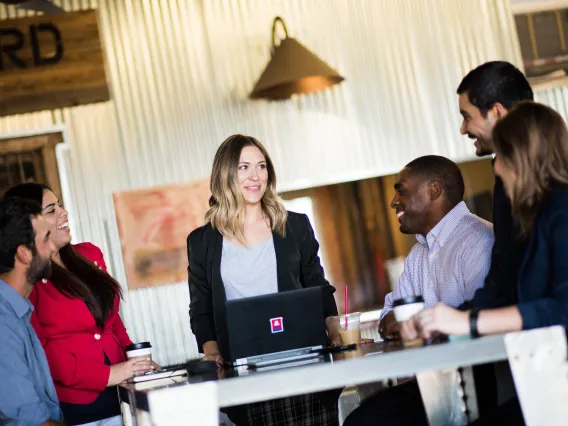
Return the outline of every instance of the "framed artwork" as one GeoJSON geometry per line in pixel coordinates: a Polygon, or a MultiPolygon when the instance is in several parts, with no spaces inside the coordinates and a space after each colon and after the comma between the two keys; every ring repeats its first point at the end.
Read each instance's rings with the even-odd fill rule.
{"type": "Polygon", "coordinates": [[[115,208],[123,258],[126,271],[127,283],[129,290],[176,283],[187,279],[187,253],[186,240],[189,233],[205,223],[204,218],[209,206],[208,202],[210,195],[208,179],[186,183],[160,186],[144,189],[119,192],[113,194],[115,208]]]}

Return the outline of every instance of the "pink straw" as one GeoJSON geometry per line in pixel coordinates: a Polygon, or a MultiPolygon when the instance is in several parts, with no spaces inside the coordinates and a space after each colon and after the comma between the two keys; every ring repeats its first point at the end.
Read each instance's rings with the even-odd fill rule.
{"type": "Polygon", "coordinates": [[[347,284],[344,288],[344,304],[345,324],[345,329],[349,328],[348,327],[348,318],[347,316],[349,311],[348,306],[348,289],[347,284]]]}

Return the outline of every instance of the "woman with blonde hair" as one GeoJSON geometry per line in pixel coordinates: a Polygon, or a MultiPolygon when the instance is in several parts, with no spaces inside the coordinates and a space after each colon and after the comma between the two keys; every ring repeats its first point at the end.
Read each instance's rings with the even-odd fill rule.
{"type": "MultiPolygon", "coordinates": [[[[401,326],[402,338],[414,339],[419,336],[429,338],[438,333],[450,335],[470,335],[475,338],[481,335],[499,334],[556,325],[568,326],[568,261],[566,257],[568,250],[568,129],[562,117],[548,106],[532,102],[524,102],[519,104],[496,125],[493,132],[493,139],[496,149],[495,172],[503,180],[507,194],[511,201],[513,214],[521,229],[521,236],[528,236],[528,245],[517,283],[518,301],[516,305],[502,308],[462,312],[440,303],[419,313],[401,326]]],[[[480,419],[479,424],[524,424],[517,400],[513,400],[499,409],[495,415],[488,419],[480,419]]]]}
{"type": "MultiPolygon", "coordinates": [[[[276,192],[276,177],[273,164],[263,145],[253,137],[234,134],[223,142],[215,155],[210,182],[211,193],[210,208],[206,216],[207,225],[192,231],[187,240],[189,265],[190,313],[191,328],[206,360],[215,360],[221,366],[224,359],[230,359],[226,321],[226,301],[236,299],[318,286],[322,288],[325,318],[337,316],[337,309],[333,294],[335,290],[325,278],[318,254],[319,245],[306,215],[286,211],[276,192]]],[[[228,413],[237,424],[289,424],[318,425],[337,424],[337,392],[305,395],[249,405],[228,413]]],[[[338,335],[329,333],[333,342],[340,342],[338,335]]]]}

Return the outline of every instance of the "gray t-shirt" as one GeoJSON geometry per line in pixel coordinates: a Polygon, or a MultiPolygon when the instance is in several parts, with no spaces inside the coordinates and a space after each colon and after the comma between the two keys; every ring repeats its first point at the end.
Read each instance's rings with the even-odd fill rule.
{"type": "Polygon", "coordinates": [[[231,300],[268,294],[278,292],[276,258],[273,239],[271,236],[265,241],[253,247],[244,247],[231,243],[223,238],[223,244],[221,262],[221,277],[224,284],[227,300],[231,300]]]}

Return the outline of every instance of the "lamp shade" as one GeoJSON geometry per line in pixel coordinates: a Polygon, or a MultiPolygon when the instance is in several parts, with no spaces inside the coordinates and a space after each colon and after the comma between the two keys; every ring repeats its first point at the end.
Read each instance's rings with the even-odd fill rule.
{"type": "Polygon", "coordinates": [[[286,29],[281,18],[277,17],[274,21],[273,32],[273,47],[272,56],[250,95],[250,99],[260,99],[281,100],[290,98],[294,94],[301,94],[319,91],[345,80],[341,75],[294,38],[288,37],[286,29]],[[274,40],[276,24],[281,21],[287,36],[276,46],[274,40]]]}

